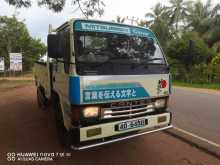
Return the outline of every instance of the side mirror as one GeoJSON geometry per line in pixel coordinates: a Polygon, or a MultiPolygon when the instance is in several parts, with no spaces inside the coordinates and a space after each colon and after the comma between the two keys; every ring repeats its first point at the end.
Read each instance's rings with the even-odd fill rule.
{"type": "Polygon", "coordinates": [[[59,39],[58,35],[54,34],[49,34],[47,38],[48,54],[49,57],[52,58],[61,58],[62,56],[62,52],[61,54],[59,43],[59,39]]]}

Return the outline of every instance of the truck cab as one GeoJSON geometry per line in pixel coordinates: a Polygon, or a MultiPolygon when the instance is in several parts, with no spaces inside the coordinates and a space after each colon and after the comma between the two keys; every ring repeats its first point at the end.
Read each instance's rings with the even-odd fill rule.
{"type": "Polygon", "coordinates": [[[118,141],[171,128],[171,112],[169,112],[168,104],[169,96],[171,93],[171,78],[168,64],[166,58],[154,33],[149,29],[141,27],[102,21],[77,19],[73,19],[54,30],[50,25],[48,39],[48,58],[45,64],[38,62],[35,66],[35,78],[38,96],[38,102],[41,107],[45,107],[50,99],[51,100],[56,119],[56,125],[59,139],[65,145],[74,149],[84,149],[118,141]]]}

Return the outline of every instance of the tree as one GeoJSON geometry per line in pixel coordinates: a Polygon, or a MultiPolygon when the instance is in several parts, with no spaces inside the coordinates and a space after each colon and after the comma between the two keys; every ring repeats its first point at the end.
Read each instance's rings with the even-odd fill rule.
{"type": "Polygon", "coordinates": [[[208,0],[206,4],[204,4],[200,1],[195,2],[190,8],[189,6],[189,13],[187,17],[188,25],[188,26],[192,28],[192,30],[199,32],[201,34],[206,32],[209,28],[209,23],[213,22],[210,20],[215,17],[217,13],[217,7],[216,7],[212,8],[211,0],[208,0]],[[213,9],[215,8],[215,10],[213,9]]]}
{"type": "Polygon", "coordinates": [[[168,60],[171,64],[171,71],[175,79],[182,80],[189,82],[198,82],[202,83],[207,82],[220,82],[220,77],[219,73],[220,64],[216,65],[213,64],[212,59],[217,59],[212,55],[220,53],[220,4],[214,5],[209,0],[204,4],[199,1],[193,2],[185,0],[170,0],[170,6],[164,6],[159,3],[153,8],[151,12],[146,14],[146,20],[142,21],[141,25],[149,27],[155,33],[167,55],[168,55],[168,60]],[[217,73],[219,77],[217,81],[217,73]]]}
{"type": "Polygon", "coordinates": [[[167,50],[167,54],[171,60],[176,62],[181,65],[183,66],[181,67],[176,67],[179,77],[177,78],[181,79],[182,78],[186,80],[195,79],[199,80],[201,77],[199,73],[204,73],[204,70],[207,70],[207,66],[208,64],[211,60],[213,56],[213,52],[204,41],[201,37],[199,37],[198,33],[194,32],[187,32],[183,34],[181,38],[177,38],[172,40],[169,44],[167,50]]]}
{"type": "MultiPolygon", "coordinates": [[[[78,6],[78,7],[85,16],[87,18],[91,16],[91,17],[97,14],[100,16],[104,13],[104,7],[105,5],[103,1],[101,0],[72,0],[74,6],[78,6]]],[[[55,12],[59,12],[62,11],[66,3],[66,0],[37,0],[39,6],[43,6],[42,5],[46,6],[51,10],[55,12]]],[[[4,0],[8,3],[18,8],[25,7],[27,8],[32,6],[32,5],[34,1],[32,0],[4,0]]]]}
{"type": "Polygon", "coordinates": [[[124,23],[125,22],[125,18],[118,16],[117,15],[116,22],[119,23],[124,23]]]}
{"type": "Polygon", "coordinates": [[[6,66],[8,69],[9,65],[9,53],[12,52],[22,52],[23,56],[23,62],[24,70],[29,70],[32,66],[34,61],[38,59],[40,55],[44,54],[46,52],[46,48],[44,44],[38,39],[35,39],[31,37],[24,23],[17,20],[15,16],[12,17],[0,16],[0,55],[4,57],[6,61],[6,66]]]}
{"type": "Polygon", "coordinates": [[[198,33],[194,32],[187,32],[182,35],[182,38],[176,39],[174,39],[169,43],[168,48],[168,54],[171,58],[175,58],[176,59],[187,67],[187,65],[191,62],[188,60],[192,60],[192,65],[197,64],[204,63],[208,63],[212,59],[213,53],[212,51],[206,44],[199,36],[198,33]],[[192,56],[191,59],[187,56],[190,54],[192,56]]]}
{"type": "Polygon", "coordinates": [[[167,12],[171,19],[171,23],[174,23],[175,25],[175,29],[177,33],[179,29],[179,25],[180,21],[184,21],[184,20],[188,14],[187,14],[189,6],[190,6],[192,2],[191,1],[177,0],[171,0],[169,1],[170,3],[172,5],[167,8],[167,12]]]}
{"type": "Polygon", "coordinates": [[[165,10],[166,10],[166,6],[165,8],[161,3],[158,3],[153,7],[151,12],[145,14],[145,16],[148,20],[147,21],[149,25],[152,25],[155,21],[159,20],[163,20],[163,19],[167,20],[167,16],[165,10]]]}
{"type": "Polygon", "coordinates": [[[150,27],[151,31],[152,29],[154,33],[155,33],[161,44],[164,49],[166,48],[167,41],[171,39],[171,35],[173,31],[171,25],[170,27],[170,22],[169,17],[167,14],[166,10],[167,8],[161,4],[159,3],[158,3],[153,7],[151,12],[145,14],[146,20],[146,21],[142,23],[150,27]]]}
{"type": "Polygon", "coordinates": [[[189,15],[187,16],[188,26],[186,26],[194,31],[197,31],[202,38],[207,42],[210,47],[212,47],[215,43],[216,42],[220,41],[220,17],[219,13],[220,9],[220,5],[218,4],[214,6],[213,4],[212,6],[211,0],[207,0],[206,5],[199,1],[195,2],[189,9],[189,15]]]}
{"type": "Polygon", "coordinates": [[[210,15],[211,14],[209,10],[210,2],[211,1],[207,1],[207,5],[206,3],[205,7],[201,1],[198,1],[192,5],[189,9],[189,15],[187,16],[188,26],[192,28],[192,30],[196,31],[200,33],[203,33],[204,31],[204,21],[208,19],[210,15]]]}
{"type": "Polygon", "coordinates": [[[220,83],[220,53],[219,53],[215,55],[212,60],[210,64],[210,67],[212,75],[211,78],[212,76],[212,82],[214,81],[220,83]]]}

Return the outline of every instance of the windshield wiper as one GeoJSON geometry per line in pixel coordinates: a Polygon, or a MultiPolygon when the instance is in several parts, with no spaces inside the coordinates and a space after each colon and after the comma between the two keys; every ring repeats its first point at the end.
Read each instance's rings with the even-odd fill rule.
{"type": "Polygon", "coordinates": [[[134,69],[139,66],[143,66],[148,67],[148,65],[166,65],[166,63],[154,63],[150,61],[163,60],[163,58],[157,58],[147,59],[146,62],[143,58],[142,61],[142,62],[137,61],[132,58],[129,58],[119,57],[117,58],[111,58],[107,60],[103,61],[86,61],[82,62],[78,61],[79,63],[86,64],[93,68],[101,67],[102,66],[108,63],[114,64],[115,63],[126,65],[131,65],[131,68],[134,69]]]}
{"type": "Polygon", "coordinates": [[[146,62],[143,58],[143,61],[139,62],[135,62],[131,64],[133,65],[131,65],[132,69],[134,69],[139,66],[143,66],[143,64],[146,68],[147,67],[150,65],[166,65],[166,63],[162,62],[164,63],[155,63],[150,61],[164,60],[162,59],[164,58],[153,58],[151,59],[147,59],[146,62]]]}
{"type": "Polygon", "coordinates": [[[154,61],[159,60],[163,60],[163,58],[153,58],[151,59],[147,59],[147,61],[154,61]]]}

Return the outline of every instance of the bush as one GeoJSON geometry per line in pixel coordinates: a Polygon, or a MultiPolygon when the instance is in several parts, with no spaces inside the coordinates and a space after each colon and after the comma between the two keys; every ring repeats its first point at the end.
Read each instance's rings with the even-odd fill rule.
{"type": "Polygon", "coordinates": [[[210,67],[211,65],[212,75],[212,81],[215,82],[220,83],[220,53],[219,53],[215,56],[214,57],[211,62],[210,67]]]}
{"type": "Polygon", "coordinates": [[[202,38],[199,37],[198,33],[194,32],[188,32],[183,34],[181,38],[174,39],[169,42],[167,49],[167,53],[169,61],[170,62],[174,61],[178,64],[173,66],[171,69],[172,72],[177,79],[178,80],[183,80],[189,82],[207,82],[209,78],[208,77],[208,67],[207,65],[210,61],[213,55],[213,51],[207,45],[202,38]]]}

